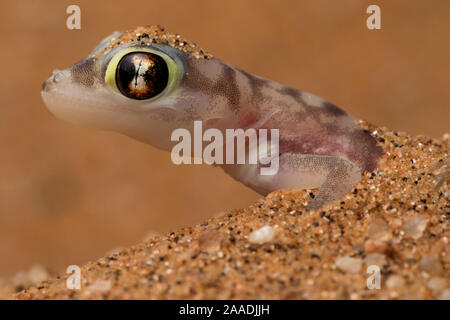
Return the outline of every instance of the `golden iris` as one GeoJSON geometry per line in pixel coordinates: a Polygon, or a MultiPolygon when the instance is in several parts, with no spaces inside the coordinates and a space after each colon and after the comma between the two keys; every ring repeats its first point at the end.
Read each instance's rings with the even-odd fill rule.
{"type": "Polygon", "coordinates": [[[121,93],[130,98],[140,100],[148,99],[156,96],[166,88],[169,80],[169,69],[164,59],[158,55],[148,52],[131,52],[122,57],[117,66],[115,79],[117,87],[121,93]]]}

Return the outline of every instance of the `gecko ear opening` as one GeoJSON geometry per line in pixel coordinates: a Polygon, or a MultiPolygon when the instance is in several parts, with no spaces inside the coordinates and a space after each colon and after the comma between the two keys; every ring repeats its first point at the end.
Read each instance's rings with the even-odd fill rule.
{"type": "Polygon", "coordinates": [[[162,52],[148,48],[126,48],[116,53],[110,61],[106,69],[105,76],[105,82],[116,92],[128,98],[136,100],[151,100],[156,99],[170,91],[176,82],[178,74],[178,69],[177,65],[172,58],[162,52]]]}

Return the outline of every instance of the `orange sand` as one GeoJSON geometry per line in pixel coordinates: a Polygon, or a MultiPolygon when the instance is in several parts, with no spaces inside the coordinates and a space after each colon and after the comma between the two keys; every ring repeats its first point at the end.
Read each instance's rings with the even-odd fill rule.
{"type": "Polygon", "coordinates": [[[340,201],[314,212],[305,212],[313,194],[310,190],[296,192],[287,190],[272,193],[246,209],[234,211],[192,227],[186,227],[128,248],[82,266],[82,290],[66,289],[66,274],[31,287],[15,295],[17,299],[279,299],[450,299],[448,243],[449,239],[448,216],[450,209],[448,184],[450,139],[447,134],[441,141],[420,135],[414,137],[361,123],[377,139],[385,151],[374,173],[366,173],[354,190],[340,201]],[[249,234],[264,226],[272,226],[276,235],[266,243],[254,244],[249,241],[249,234]],[[381,272],[381,289],[368,289],[366,268],[370,265],[378,265],[381,272]]]}

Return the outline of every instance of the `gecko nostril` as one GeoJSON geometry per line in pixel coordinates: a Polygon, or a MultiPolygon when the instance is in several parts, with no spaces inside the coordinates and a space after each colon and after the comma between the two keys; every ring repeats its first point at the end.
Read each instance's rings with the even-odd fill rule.
{"type": "Polygon", "coordinates": [[[55,69],[46,81],[43,82],[42,87],[42,91],[46,91],[50,88],[52,83],[57,83],[63,80],[64,76],[63,71],[62,71],[55,69]]]}
{"type": "Polygon", "coordinates": [[[52,77],[53,81],[53,82],[57,83],[61,81],[62,80],[64,76],[63,77],[63,72],[59,70],[57,70],[55,69],[52,73],[51,79],[52,77]]]}

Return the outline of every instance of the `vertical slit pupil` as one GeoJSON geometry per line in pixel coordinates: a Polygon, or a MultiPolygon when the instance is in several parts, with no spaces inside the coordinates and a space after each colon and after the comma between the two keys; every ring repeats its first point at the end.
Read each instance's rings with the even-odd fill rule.
{"type": "Polygon", "coordinates": [[[119,61],[116,72],[116,83],[119,91],[127,97],[134,99],[141,100],[148,99],[156,96],[166,88],[169,78],[169,71],[166,63],[163,58],[155,54],[147,52],[133,52],[127,54],[119,61]]]}

